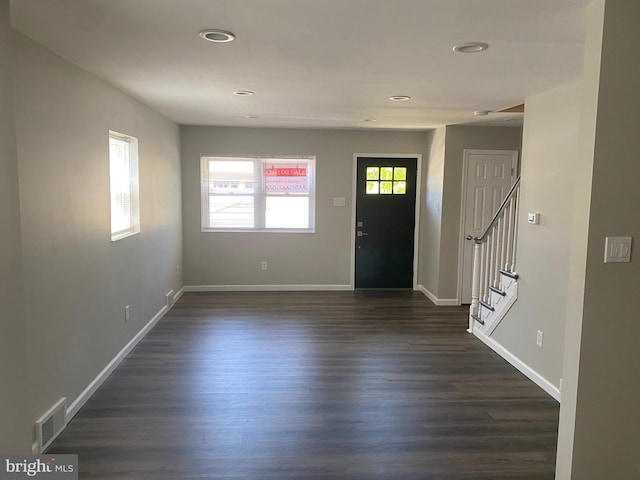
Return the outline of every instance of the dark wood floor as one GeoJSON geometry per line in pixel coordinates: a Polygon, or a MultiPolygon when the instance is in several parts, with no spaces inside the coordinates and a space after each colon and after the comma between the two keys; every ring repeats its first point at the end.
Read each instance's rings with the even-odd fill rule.
{"type": "Polygon", "coordinates": [[[79,453],[81,479],[369,480],[466,479],[552,479],[554,470],[559,404],[466,331],[467,308],[435,307],[422,294],[406,291],[359,291],[306,293],[186,293],[95,394],[50,448],[49,453],[79,453]]]}

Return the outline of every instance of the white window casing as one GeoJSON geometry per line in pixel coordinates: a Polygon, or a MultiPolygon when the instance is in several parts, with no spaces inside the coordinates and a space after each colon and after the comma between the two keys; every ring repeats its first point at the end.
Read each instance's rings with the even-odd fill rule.
{"type": "Polygon", "coordinates": [[[202,155],[201,160],[202,214],[202,232],[286,232],[313,233],[315,226],[315,156],[284,156],[278,157],[256,156],[232,156],[202,155]]]}
{"type": "Polygon", "coordinates": [[[140,232],[139,189],[138,142],[136,138],[109,130],[110,197],[111,227],[111,240],[114,241],[122,239],[140,232]]]}

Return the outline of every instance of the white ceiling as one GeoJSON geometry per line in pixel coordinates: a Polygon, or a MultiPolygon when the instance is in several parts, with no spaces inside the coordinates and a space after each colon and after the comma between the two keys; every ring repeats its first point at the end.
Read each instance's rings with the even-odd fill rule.
{"type": "Polygon", "coordinates": [[[486,117],[474,117],[474,110],[496,111],[522,103],[526,97],[580,77],[584,36],[584,10],[589,0],[11,0],[12,26],[68,60],[124,90],[180,124],[284,127],[422,129],[448,124],[479,122],[510,125],[521,123],[521,114],[491,114],[486,117]],[[225,44],[207,43],[197,35],[204,28],[219,28],[235,32],[236,41],[225,44]],[[469,40],[490,43],[490,49],[480,54],[454,54],[452,46],[469,40]],[[410,95],[410,101],[390,102],[390,95],[410,95]],[[254,90],[255,96],[239,97],[232,94],[237,90],[254,90]]]}

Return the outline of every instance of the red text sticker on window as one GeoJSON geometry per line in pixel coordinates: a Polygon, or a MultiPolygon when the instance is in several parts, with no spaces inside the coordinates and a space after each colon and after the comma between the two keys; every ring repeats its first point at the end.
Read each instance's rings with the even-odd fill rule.
{"type": "Polygon", "coordinates": [[[285,165],[271,166],[265,165],[264,175],[265,181],[265,189],[266,193],[290,193],[309,194],[309,185],[306,167],[301,167],[294,165],[285,165]]]}

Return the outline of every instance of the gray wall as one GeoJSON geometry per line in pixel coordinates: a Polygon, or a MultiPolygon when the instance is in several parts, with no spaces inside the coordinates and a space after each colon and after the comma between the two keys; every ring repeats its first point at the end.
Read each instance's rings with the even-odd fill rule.
{"type": "MultiPolygon", "coordinates": [[[[585,86],[582,124],[581,153],[593,155],[584,157],[585,167],[592,171],[592,178],[580,179],[590,197],[586,250],[581,263],[584,269],[584,289],[580,292],[571,290],[570,301],[582,304],[581,319],[568,318],[566,358],[564,375],[567,379],[561,409],[558,479],[588,480],[607,478],[625,479],[640,478],[640,457],[637,452],[640,441],[640,374],[638,295],[640,291],[640,260],[637,255],[640,230],[638,208],[640,204],[637,112],[640,107],[640,60],[633,46],[637,40],[640,3],[633,0],[598,0],[590,10],[585,65],[585,86]],[[635,243],[631,263],[607,264],[603,262],[605,236],[633,236],[635,243]],[[593,70],[600,59],[600,70],[593,70]]],[[[572,308],[571,314],[580,310],[572,308]]]]}
{"type": "Polygon", "coordinates": [[[444,181],[445,151],[445,141],[446,127],[441,127],[427,133],[426,140],[426,152],[423,168],[423,180],[420,237],[420,253],[419,284],[436,297],[439,297],[439,276],[442,217],[442,204],[444,181]]]}
{"type": "Polygon", "coordinates": [[[21,247],[18,182],[12,90],[11,65],[11,31],[9,25],[9,0],[0,0],[0,226],[0,423],[0,452],[7,454],[29,452],[31,448],[31,440],[29,435],[27,379],[28,375],[25,338],[23,302],[22,251],[21,247]]]}
{"type": "Polygon", "coordinates": [[[518,300],[492,335],[496,341],[558,388],[562,372],[564,339],[574,214],[575,173],[580,167],[577,149],[580,118],[581,93],[580,82],[552,90],[526,99],[521,170],[522,174],[518,229],[519,237],[516,263],[520,277],[518,281],[518,300]],[[526,212],[536,212],[541,214],[540,225],[527,224],[526,212]],[[537,329],[544,333],[543,348],[536,346],[537,329]]]}
{"type": "Polygon", "coordinates": [[[179,129],[177,125],[93,76],[75,67],[21,35],[15,32],[15,100],[27,326],[31,394],[34,404],[30,413],[32,422],[63,395],[72,402],[130,339],[163,307],[165,292],[182,287],[182,280],[176,273],[176,265],[182,264],[179,129]],[[108,133],[110,129],[136,136],[139,142],[141,233],[116,242],[110,242],[110,223],[108,133]],[[124,323],[124,305],[130,305],[131,320],[124,323]]]}
{"type": "Polygon", "coordinates": [[[271,129],[205,127],[187,126],[181,128],[183,197],[185,284],[193,286],[310,285],[346,286],[350,283],[351,262],[353,153],[381,153],[422,154],[425,144],[425,132],[390,132],[334,130],[271,129]],[[201,232],[200,213],[200,154],[316,155],[316,233],[310,234],[201,232]],[[346,197],[346,207],[333,207],[333,197],[346,197]],[[268,261],[268,271],[260,271],[261,260],[268,261]]]}

